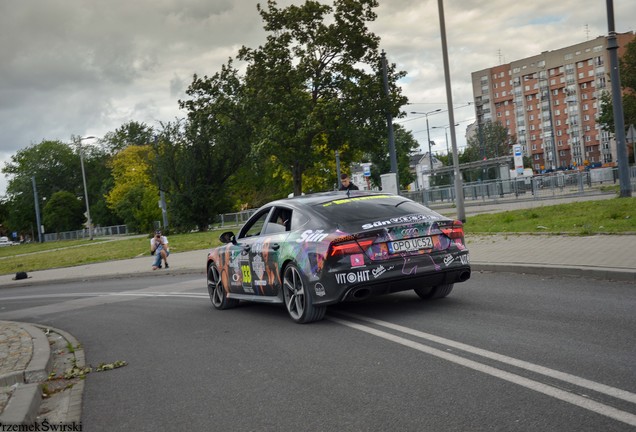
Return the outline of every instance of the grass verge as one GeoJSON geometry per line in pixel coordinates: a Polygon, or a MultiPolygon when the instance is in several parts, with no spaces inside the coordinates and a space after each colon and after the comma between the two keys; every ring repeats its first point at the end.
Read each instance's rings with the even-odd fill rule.
{"type": "Polygon", "coordinates": [[[543,206],[535,208],[489,214],[483,214],[467,217],[465,228],[466,234],[477,233],[542,233],[580,235],[636,233],[636,198],[617,198],[606,200],[543,206]]]}

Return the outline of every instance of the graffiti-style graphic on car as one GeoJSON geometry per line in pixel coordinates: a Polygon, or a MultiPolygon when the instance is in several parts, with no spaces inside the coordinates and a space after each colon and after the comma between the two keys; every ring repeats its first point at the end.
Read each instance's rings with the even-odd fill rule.
{"type": "Polygon", "coordinates": [[[230,309],[245,301],[283,304],[292,320],[300,324],[323,319],[327,306],[346,301],[359,301],[375,295],[411,290],[424,299],[442,298],[449,295],[454,285],[470,278],[470,259],[465,243],[462,223],[434,212],[422,205],[401,196],[359,191],[313,194],[275,201],[257,209],[236,235],[228,230],[219,237],[223,245],[212,249],[207,258],[207,281],[210,298],[215,309],[230,309]]]}

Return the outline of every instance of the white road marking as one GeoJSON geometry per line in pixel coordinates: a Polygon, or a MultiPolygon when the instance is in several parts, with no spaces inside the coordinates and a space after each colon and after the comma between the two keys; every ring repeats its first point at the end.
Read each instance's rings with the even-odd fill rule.
{"type": "Polygon", "coordinates": [[[114,303],[132,300],[145,297],[158,297],[177,296],[191,298],[208,298],[208,293],[183,293],[186,291],[201,287],[201,282],[197,280],[163,286],[154,286],[143,289],[117,292],[78,293],[48,294],[6,297],[1,300],[13,300],[62,297],[84,297],[62,302],[5,312],[0,312],[0,319],[10,320],[15,319],[19,319],[25,316],[35,316],[59,313],[74,310],[106,304],[114,303]]]}
{"type": "Polygon", "coordinates": [[[601,393],[636,404],[636,394],[589,380],[573,375],[537,365],[532,363],[499,354],[472,346],[395,324],[354,314],[342,312],[337,313],[380,326],[392,329],[397,331],[431,341],[497,361],[526,370],[547,376],[601,393]]]}
{"type": "MultiPolygon", "coordinates": [[[[636,427],[636,415],[615,408],[567,391],[474,361],[380,330],[350,321],[330,316],[326,319],[346,326],[399,344],[434,356],[445,360],[489,375],[524,387],[588,410],[636,427]]],[[[397,325],[353,314],[343,313],[345,315],[426,339],[457,348],[476,354],[495,359],[508,359],[516,363],[534,367],[530,370],[537,372],[541,370],[548,371],[552,370],[536,365],[493,353],[446,339],[438,337],[397,325]]],[[[567,374],[562,375],[576,378],[582,383],[592,383],[598,388],[605,389],[603,393],[621,395],[624,400],[632,400],[636,395],[623,390],[617,389],[567,374]]],[[[560,376],[561,372],[551,371],[556,374],[547,375],[553,377],[560,376]]]]}

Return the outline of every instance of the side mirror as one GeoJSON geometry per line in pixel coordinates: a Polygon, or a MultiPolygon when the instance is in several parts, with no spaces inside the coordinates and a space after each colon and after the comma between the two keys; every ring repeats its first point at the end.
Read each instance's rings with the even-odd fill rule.
{"type": "Polygon", "coordinates": [[[234,233],[230,231],[222,233],[219,237],[219,239],[222,243],[226,244],[228,243],[237,244],[236,241],[234,233]]]}

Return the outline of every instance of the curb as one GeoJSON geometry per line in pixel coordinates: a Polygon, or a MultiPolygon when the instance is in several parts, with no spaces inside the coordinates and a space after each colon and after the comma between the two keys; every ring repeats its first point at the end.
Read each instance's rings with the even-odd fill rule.
{"type": "MultiPolygon", "coordinates": [[[[63,423],[74,424],[79,424],[81,420],[81,414],[82,398],[85,382],[84,380],[80,380],[71,387],[68,391],[68,396],[63,403],[57,404],[56,416],[63,419],[63,423]]],[[[86,366],[84,350],[78,340],[73,336],[67,332],[59,329],[48,326],[43,326],[37,325],[37,327],[44,331],[49,330],[54,333],[59,335],[74,347],[74,353],[75,363],[80,369],[86,366]]]]}
{"type": "Polygon", "coordinates": [[[11,396],[3,412],[0,416],[0,424],[5,425],[24,425],[33,423],[36,419],[42,399],[40,384],[24,384],[17,387],[11,396]]]}
{"type": "Polygon", "coordinates": [[[122,273],[106,275],[82,276],[73,276],[57,279],[39,280],[31,276],[27,279],[8,282],[0,281],[0,289],[33,286],[69,283],[110,279],[122,279],[134,277],[156,277],[176,275],[198,274],[205,275],[205,268],[195,269],[191,268],[175,269],[171,269],[167,270],[148,272],[138,272],[122,273]]]}
{"type": "Polygon", "coordinates": [[[33,350],[31,359],[24,371],[10,373],[0,377],[0,383],[10,383],[16,387],[0,417],[0,424],[24,424],[33,423],[37,417],[42,400],[40,383],[46,380],[50,372],[52,361],[50,348],[47,337],[42,330],[30,324],[17,322],[15,324],[27,332],[31,337],[33,345],[33,350]]]}
{"type": "Polygon", "coordinates": [[[573,277],[636,283],[636,270],[615,268],[595,267],[585,266],[587,267],[561,265],[513,263],[497,264],[471,261],[471,270],[481,272],[504,272],[526,274],[530,274],[546,276],[573,277]]]}

